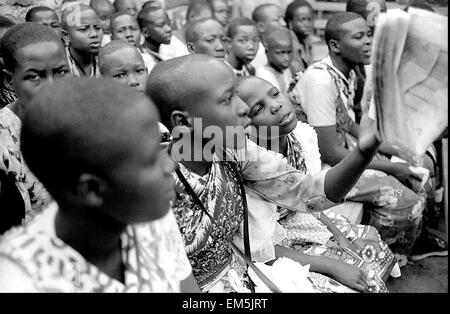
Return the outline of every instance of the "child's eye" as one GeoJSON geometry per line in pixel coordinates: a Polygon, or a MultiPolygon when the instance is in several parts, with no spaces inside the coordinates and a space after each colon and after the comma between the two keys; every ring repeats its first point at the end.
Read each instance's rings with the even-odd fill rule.
{"type": "Polygon", "coordinates": [[[77,31],[84,32],[88,30],[88,27],[80,27],[76,29],[79,30],[77,31]]]}
{"type": "Polygon", "coordinates": [[[263,110],[264,106],[263,104],[258,104],[255,110],[255,115],[258,114],[263,110]]]}
{"type": "Polygon", "coordinates": [[[273,97],[277,97],[280,93],[276,88],[273,92],[273,97]]]}
{"type": "Polygon", "coordinates": [[[112,76],[115,78],[120,79],[121,79],[125,77],[125,74],[123,73],[119,73],[112,76]]]}
{"type": "Polygon", "coordinates": [[[26,76],[25,79],[31,81],[36,81],[40,80],[40,76],[36,74],[30,74],[26,76]]]}
{"type": "Polygon", "coordinates": [[[65,69],[58,69],[55,74],[58,76],[63,76],[69,73],[69,71],[65,69]]]}
{"type": "Polygon", "coordinates": [[[136,70],[137,71],[135,72],[140,74],[145,72],[146,70],[144,68],[140,68],[136,70]]]}

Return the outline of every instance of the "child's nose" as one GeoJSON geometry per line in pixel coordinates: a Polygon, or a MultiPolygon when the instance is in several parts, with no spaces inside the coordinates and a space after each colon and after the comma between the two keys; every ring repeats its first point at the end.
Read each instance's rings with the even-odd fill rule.
{"type": "Polygon", "coordinates": [[[249,112],[249,108],[247,104],[239,97],[237,97],[239,96],[235,97],[235,103],[237,110],[238,115],[241,117],[247,116],[249,112]]]}
{"type": "Polygon", "coordinates": [[[282,104],[274,103],[271,107],[271,113],[274,114],[278,112],[282,107],[282,104]]]}
{"type": "Polygon", "coordinates": [[[134,74],[130,74],[128,77],[129,81],[128,79],[128,85],[132,87],[138,86],[139,84],[139,80],[138,80],[136,75],[134,74]]]}

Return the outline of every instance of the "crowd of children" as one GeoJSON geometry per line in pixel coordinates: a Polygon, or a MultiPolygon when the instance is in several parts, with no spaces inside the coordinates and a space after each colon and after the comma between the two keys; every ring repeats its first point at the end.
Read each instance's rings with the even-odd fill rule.
{"type": "Polygon", "coordinates": [[[295,275],[276,281],[255,270],[255,263],[274,265],[282,262],[295,273],[296,265],[310,265],[307,284],[313,292],[387,292],[386,279],[401,276],[401,268],[409,260],[418,260],[432,255],[447,256],[447,244],[427,231],[435,223],[439,175],[432,146],[420,167],[391,161],[392,156],[402,157],[401,152],[379,140],[368,108],[372,98],[368,86],[374,26],[367,22],[367,4],[375,2],[385,11],[385,0],[348,0],[347,11],[329,17],[322,40],[314,35],[314,9],[308,1],[260,1],[250,14],[237,16],[231,0],[191,0],[187,9],[185,25],[174,31],[163,2],[130,0],[63,1],[60,11],[44,6],[33,6],[20,23],[0,17],[0,291],[81,292],[252,292],[261,280],[271,291],[289,291],[287,282],[305,286],[295,275]],[[349,200],[360,204],[364,210],[362,221],[351,221],[336,210],[336,206],[349,200]]]}

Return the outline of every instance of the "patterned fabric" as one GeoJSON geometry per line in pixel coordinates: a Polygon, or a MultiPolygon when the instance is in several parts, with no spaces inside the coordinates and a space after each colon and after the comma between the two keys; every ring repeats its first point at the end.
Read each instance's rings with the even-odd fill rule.
{"type": "Polygon", "coordinates": [[[307,176],[295,170],[279,158],[273,158],[276,153],[270,152],[248,140],[247,149],[243,151],[226,151],[227,161],[220,161],[216,154],[207,175],[199,176],[191,172],[180,164],[180,168],[192,188],[201,200],[214,219],[214,224],[209,218],[195,203],[175,174],[174,175],[177,197],[173,207],[178,224],[185,243],[186,250],[192,266],[194,275],[203,291],[241,291],[247,289],[246,284],[247,279],[244,262],[237,257],[227,243],[226,239],[233,240],[233,237],[241,235],[240,230],[243,219],[243,199],[238,183],[237,175],[233,168],[238,169],[248,189],[255,193],[263,195],[272,202],[300,211],[320,211],[330,207],[332,203],[324,197],[323,183],[326,172],[321,172],[315,176],[307,176]]]}
{"type": "MultiPolygon", "coordinates": [[[[382,238],[396,254],[408,255],[420,231],[420,223],[425,202],[424,198],[415,193],[401,183],[397,179],[382,172],[370,169],[365,171],[352,190],[347,196],[347,200],[364,203],[366,209],[370,211],[370,218],[367,223],[377,228],[382,238]]],[[[312,65],[311,69],[320,69],[329,73],[338,91],[338,95],[335,101],[336,115],[336,128],[339,144],[351,150],[355,147],[356,141],[349,133],[355,121],[353,109],[354,90],[356,77],[354,71],[350,71],[349,80],[331,64],[331,58],[326,58],[321,61],[312,65]]],[[[377,154],[374,159],[387,159],[381,155],[377,154]]]]}
{"type": "MultiPolygon", "coordinates": [[[[326,215],[332,219],[332,222],[339,230],[355,247],[356,251],[341,247],[336,240],[337,237],[319,220],[318,216],[310,213],[304,213],[290,212],[286,218],[280,220],[281,225],[286,229],[287,235],[282,244],[308,254],[324,256],[342,261],[353,265],[363,270],[374,282],[373,292],[387,292],[384,282],[388,277],[392,268],[395,263],[395,257],[387,245],[381,239],[376,229],[370,226],[357,225],[353,225],[341,215],[336,214],[328,210],[326,215]]],[[[308,171],[304,165],[304,158],[300,158],[300,163],[292,162],[292,158],[288,159],[291,165],[302,171],[308,171]]],[[[302,149],[298,140],[294,141],[295,135],[291,133],[288,142],[292,146],[297,146],[296,151],[301,153],[302,149]]]]}
{"type": "Polygon", "coordinates": [[[172,211],[159,220],[127,228],[126,232],[121,236],[122,256],[125,271],[124,284],[108,276],[56,236],[55,229],[55,216],[58,209],[54,203],[27,226],[13,229],[6,233],[0,243],[0,287],[4,287],[9,284],[8,280],[19,278],[25,283],[29,290],[41,292],[180,292],[180,281],[184,279],[190,274],[191,270],[172,211]],[[9,273],[2,273],[2,269],[8,269],[9,273]]]}
{"type": "Polygon", "coordinates": [[[24,223],[30,221],[37,213],[41,211],[44,206],[50,202],[51,198],[43,186],[27,167],[23,159],[20,149],[20,142],[21,120],[7,107],[0,110],[0,167],[15,183],[24,201],[25,209],[24,223]]]}
{"type": "Polygon", "coordinates": [[[222,272],[228,268],[233,259],[233,252],[226,239],[232,240],[238,229],[243,218],[243,205],[237,177],[230,163],[224,162],[213,162],[207,176],[201,177],[189,171],[180,164],[180,169],[195,192],[215,220],[214,222],[196,205],[191,196],[185,192],[183,184],[179,181],[178,177],[174,176],[177,194],[177,200],[173,208],[181,231],[184,236],[186,251],[192,263],[194,275],[201,287],[213,282],[222,272]]]}
{"type": "Polygon", "coordinates": [[[4,87],[1,87],[2,83],[0,81],[0,109],[16,101],[17,98],[14,92],[9,90],[4,87]]]}
{"type": "Polygon", "coordinates": [[[93,56],[92,61],[92,65],[91,70],[89,74],[85,73],[82,67],[80,67],[78,63],[73,57],[70,52],[70,51],[69,47],[66,47],[66,51],[67,59],[71,74],[74,76],[79,77],[84,76],[95,77],[99,77],[101,76],[100,71],[98,67],[98,63],[97,56],[93,56]]]}
{"type": "Polygon", "coordinates": [[[355,118],[353,110],[353,102],[355,91],[356,73],[352,70],[350,70],[349,77],[348,79],[340,72],[325,59],[325,61],[318,62],[311,66],[312,69],[321,69],[327,71],[330,75],[335,85],[338,92],[338,97],[335,102],[336,106],[336,129],[338,140],[338,144],[350,149],[355,146],[349,137],[348,134],[352,128],[355,122],[355,118]]]}

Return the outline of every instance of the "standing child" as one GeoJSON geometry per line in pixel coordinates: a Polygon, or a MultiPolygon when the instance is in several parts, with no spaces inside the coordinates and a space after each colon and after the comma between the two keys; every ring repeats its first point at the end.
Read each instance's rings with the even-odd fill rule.
{"type": "MultiPolygon", "coordinates": [[[[304,211],[322,211],[330,204],[329,199],[339,201],[350,189],[364,168],[369,163],[379,144],[372,134],[361,136],[359,149],[351,156],[333,169],[313,175],[306,175],[296,170],[270,152],[249,141],[238,131],[250,124],[248,107],[237,95],[235,76],[228,66],[214,58],[200,54],[193,54],[159,63],[153,70],[147,82],[146,92],[157,104],[164,124],[178,133],[183,132],[181,139],[175,136],[171,152],[178,163],[179,170],[174,174],[177,194],[174,210],[197,281],[203,291],[248,291],[245,286],[246,278],[245,265],[229,244],[238,234],[245,215],[246,204],[243,183],[251,190],[273,203],[295,210],[304,211]],[[212,127],[218,132],[214,134],[218,145],[209,144],[212,127]]],[[[333,277],[336,281],[322,278],[322,283],[315,281],[315,287],[321,291],[331,291],[341,283],[359,291],[368,291],[367,277],[356,267],[323,257],[308,256],[278,245],[273,248],[276,257],[288,257],[303,264],[311,264],[311,270],[333,277]]],[[[293,121],[293,113],[282,118],[283,125],[293,121]]]]}
{"type": "Polygon", "coordinates": [[[265,66],[256,69],[256,76],[257,76],[269,82],[279,90],[284,93],[287,93],[290,85],[293,80],[295,73],[295,69],[290,65],[293,58],[292,41],[289,30],[285,28],[275,27],[265,31],[264,38],[266,49],[266,54],[268,62],[265,66]]]}
{"type": "Polygon", "coordinates": [[[94,10],[100,20],[101,25],[103,32],[102,47],[106,44],[111,40],[110,36],[111,32],[110,27],[110,20],[112,15],[114,14],[115,10],[112,4],[107,0],[91,0],[90,5],[94,10]]]}
{"type": "Polygon", "coordinates": [[[22,149],[26,161],[52,194],[56,202],[27,226],[11,230],[0,240],[0,291],[31,292],[177,292],[187,289],[198,292],[173,214],[169,210],[170,200],[174,197],[171,175],[173,164],[160,148],[157,124],[158,114],[148,98],[123,85],[109,79],[74,78],[56,82],[54,87],[43,88],[37,96],[33,98],[25,114],[22,132],[22,149]]]}
{"type": "Polygon", "coordinates": [[[49,27],[55,32],[57,36],[61,38],[62,32],[60,22],[58,17],[54,10],[48,7],[44,6],[38,6],[30,9],[27,13],[25,17],[25,22],[35,22],[49,27]]]}
{"type": "Polygon", "coordinates": [[[256,24],[251,20],[244,17],[232,19],[229,25],[227,35],[230,41],[229,45],[228,54],[225,60],[226,64],[230,66],[237,77],[251,75],[255,75],[255,70],[250,63],[255,58],[260,42],[260,38],[256,24]]]}
{"type": "MultiPolygon", "coordinates": [[[[354,265],[362,270],[376,282],[375,291],[387,292],[384,282],[388,277],[395,262],[395,257],[388,247],[381,239],[375,228],[368,226],[350,224],[344,217],[329,211],[325,214],[321,213],[319,217],[309,213],[290,212],[277,207],[266,202],[261,202],[257,195],[249,194],[249,212],[253,214],[255,223],[250,230],[261,231],[256,238],[263,239],[270,238],[268,225],[277,231],[276,218],[282,217],[278,220],[285,230],[286,235],[280,242],[284,245],[308,254],[317,255],[324,255],[354,265]],[[276,219],[268,219],[264,217],[273,217],[276,219]]],[[[276,150],[291,166],[304,173],[315,173],[321,171],[321,163],[316,134],[312,127],[302,122],[297,122],[293,107],[288,98],[269,82],[255,77],[250,77],[240,81],[239,94],[242,99],[249,107],[249,116],[257,130],[262,127],[278,127],[279,133],[274,138],[258,137],[258,132],[251,135],[254,141],[276,150]],[[291,123],[287,124],[282,123],[282,117],[287,114],[292,114],[294,118],[291,123]],[[279,145],[272,145],[275,141],[279,145]]],[[[264,251],[264,245],[261,245],[260,251],[264,251]]]]}
{"type": "Polygon", "coordinates": [[[0,167],[9,177],[13,179],[22,196],[25,209],[25,222],[29,222],[33,216],[43,208],[49,200],[49,196],[41,184],[29,170],[22,157],[20,138],[23,115],[29,105],[30,100],[43,86],[69,74],[69,68],[61,39],[48,27],[37,23],[27,22],[13,27],[7,32],[2,40],[1,50],[5,66],[5,80],[15,92],[18,100],[0,110],[0,167]]]}
{"type": "Polygon", "coordinates": [[[65,9],[62,13],[61,19],[63,28],[63,38],[66,44],[66,52],[68,61],[72,75],[77,76],[85,76],[98,77],[100,74],[98,69],[97,58],[101,45],[103,34],[100,21],[96,13],[91,7],[81,4],[74,4],[65,9]]]}

